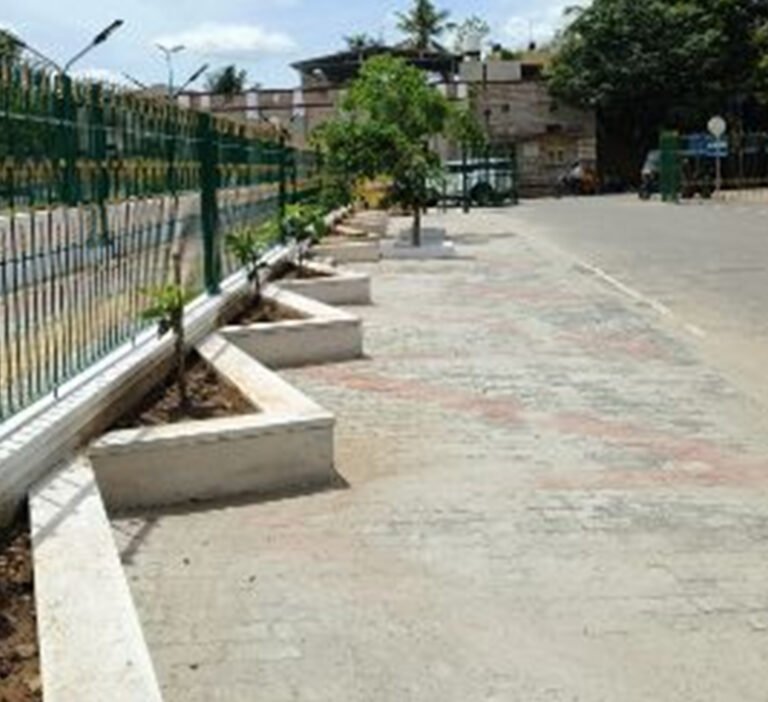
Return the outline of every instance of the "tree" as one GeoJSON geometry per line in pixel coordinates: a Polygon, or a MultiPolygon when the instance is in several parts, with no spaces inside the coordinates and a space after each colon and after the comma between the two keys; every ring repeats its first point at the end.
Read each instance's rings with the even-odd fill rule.
{"type": "Polygon", "coordinates": [[[550,87],[554,93],[568,101],[597,109],[601,125],[622,140],[635,145],[634,169],[645,150],[656,141],[659,129],[664,126],[701,129],[707,117],[716,112],[730,115],[730,121],[741,119],[745,98],[754,95],[759,86],[760,39],[768,21],[768,0],[595,0],[590,7],[573,13],[573,20],[556,42],[556,53],[549,72],[550,87]]]}
{"type": "Polygon", "coordinates": [[[450,13],[445,10],[438,10],[430,0],[413,0],[413,7],[406,13],[397,12],[398,28],[411,39],[416,49],[423,51],[429,50],[432,41],[441,35],[446,29],[446,21],[450,13]]]}
{"type": "Polygon", "coordinates": [[[393,180],[392,196],[394,200],[413,212],[413,245],[420,245],[421,213],[428,200],[428,182],[439,166],[439,158],[430,146],[430,139],[443,133],[449,113],[449,103],[436,89],[428,84],[424,74],[401,59],[386,55],[369,58],[363,66],[358,77],[351,85],[344,106],[347,114],[325,125],[317,135],[333,173],[352,184],[357,179],[387,176],[393,180]]]}
{"type": "Polygon", "coordinates": [[[263,260],[267,250],[279,239],[279,227],[272,228],[269,223],[260,227],[246,226],[235,230],[226,237],[225,242],[228,250],[245,270],[247,279],[253,285],[253,301],[257,305],[261,298],[261,271],[269,268],[268,264],[263,260]]]}
{"type": "Polygon", "coordinates": [[[150,306],[142,312],[142,319],[158,322],[158,334],[161,338],[171,331],[174,337],[175,378],[179,394],[180,409],[185,414],[189,413],[190,406],[186,380],[186,350],[184,320],[184,308],[190,297],[184,289],[181,283],[181,256],[175,252],[173,256],[174,282],[145,291],[150,300],[150,306]]]}
{"type": "Polygon", "coordinates": [[[208,75],[207,80],[207,87],[209,91],[215,94],[223,95],[228,98],[243,92],[247,78],[247,72],[244,70],[237,70],[236,65],[229,65],[208,75]]]}
{"type": "Polygon", "coordinates": [[[20,56],[20,45],[18,41],[10,32],[0,29],[0,63],[7,62],[14,62],[18,60],[20,56]]]}
{"type": "Polygon", "coordinates": [[[381,45],[381,41],[378,39],[366,33],[357,33],[345,36],[344,40],[349,50],[354,51],[361,51],[370,48],[374,48],[381,45]]]}
{"type": "Polygon", "coordinates": [[[465,212],[469,212],[468,173],[467,159],[469,154],[487,145],[487,135],[474,112],[467,106],[451,108],[447,124],[447,135],[454,142],[460,146],[462,159],[462,176],[463,208],[465,212]]]}
{"type": "Polygon", "coordinates": [[[490,33],[490,27],[488,23],[477,15],[472,15],[455,27],[455,41],[454,50],[458,53],[463,53],[467,48],[467,43],[470,39],[475,38],[482,42],[490,33]]]}

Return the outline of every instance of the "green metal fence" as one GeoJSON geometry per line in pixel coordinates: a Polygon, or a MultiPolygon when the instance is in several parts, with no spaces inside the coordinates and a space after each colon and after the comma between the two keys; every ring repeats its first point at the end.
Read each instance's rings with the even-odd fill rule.
{"type": "Polygon", "coordinates": [[[93,84],[82,84],[21,65],[0,64],[0,419],[4,419],[48,393],[123,343],[130,342],[145,327],[140,314],[147,304],[144,291],[170,281],[172,253],[180,251],[185,285],[191,292],[217,293],[221,279],[238,265],[227,254],[223,242],[227,231],[243,225],[256,225],[279,213],[286,202],[302,200],[316,192],[318,179],[313,154],[298,153],[268,128],[181,109],[165,100],[153,100],[93,84]]]}
{"type": "Polygon", "coordinates": [[[659,190],[663,201],[675,202],[696,197],[707,199],[714,196],[722,200],[751,201],[768,201],[768,133],[728,133],[720,141],[705,133],[680,134],[668,131],[661,133],[659,151],[659,190]]]}

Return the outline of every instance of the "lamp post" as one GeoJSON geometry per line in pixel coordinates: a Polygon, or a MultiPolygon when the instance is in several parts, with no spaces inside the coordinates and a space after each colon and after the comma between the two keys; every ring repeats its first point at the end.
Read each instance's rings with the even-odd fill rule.
{"type": "Polygon", "coordinates": [[[184,50],[186,47],[180,44],[172,47],[167,47],[161,44],[156,44],[156,47],[164,54],[168,69],[168,95],[172,98],[174,94],[173,85],[174,81],[173,60],[174,55],[184,50]]]}
{"type": "Polygon", "coordinates": [[[66,75],[73,65],[97,46],[103,43],[118,29],[125,23],[122,19],[117,19],[95,36],[90,43],[70,59],[62,66],[42,52],[35,48],[25,41],[14,35],[8,34],[19,48],[27,51],[55,69],[59,74],[66,75]]]}
{"type": "Polygon", "coordinates": [[[196,70],[187,80],[173,95],[174,98],[176,98],[183,93],[185,89],[193,83],[209,69],[209,64],[206,63],[196,70]]]}
{"type": "Polygon", "coordinates": [[[110,36],[124,24],[123,19],[117,19],[107,27],[97,34],[89,44],[69,60],[63,67],[63,73],[67,73],[74,64],[97,46],[107,41],[110,36]]]}

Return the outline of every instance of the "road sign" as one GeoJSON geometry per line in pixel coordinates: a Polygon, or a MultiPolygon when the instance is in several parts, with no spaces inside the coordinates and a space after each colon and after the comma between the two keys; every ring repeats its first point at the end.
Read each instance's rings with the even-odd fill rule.
{"type": "Polygon", "coordinates": [[[715,138],[719,139],[727,132],[727,123],[721,116],[714,116],[709,121],[707,126],[709,131],[715,138]]]}
{"type": "Polygon", "coordinates": [[[728,142],[723,139],[714,139],[707,142],[706,147],[707,155],[711,157],[720,158],[728,158],[728,142]]]}

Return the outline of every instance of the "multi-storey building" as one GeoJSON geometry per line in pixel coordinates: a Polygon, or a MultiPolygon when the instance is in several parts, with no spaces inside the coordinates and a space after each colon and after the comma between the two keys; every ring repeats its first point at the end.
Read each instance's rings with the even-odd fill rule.
{"type": "MultiPolygon", "coordinates": [[[[181,104],[249,120],[266,120],[277,122],[289,130],[294,144],[303,148],[308,145],[311,133],[319,125],[338,114],[346,88],[367,58],[380,53],[390,53],[404,58],[427,73],[431,82],[450,99],[467,102],[484,127],[494,152],[513,153],[517,160],[521,193],[531,195],[551,192],[560,174],[576,161],[594,163],[596,156],[596,126],[594,113],[562,103],[549,93],[544,76],[545,56],[534,52],[514,59],[504,58],[494,54],[483,59],[478,54],[456,55],[436,45],[425,51],[418,51],[405,43],[394,47],[374,46],[305,60],[292,65],[299,74],[299,86],[293,89],[254,88],[232,97],[196,92],[179,96],[181,104]]],[[[441,144],[444,158],[458,158],[458,153],[453,144],[441,144]]]]}

